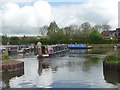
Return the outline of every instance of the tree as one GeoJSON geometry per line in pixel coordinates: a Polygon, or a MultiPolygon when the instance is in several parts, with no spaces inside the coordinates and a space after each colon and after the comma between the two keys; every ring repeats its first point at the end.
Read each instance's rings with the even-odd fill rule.
{"type": "Polygon", "coordinates": [[[63,32],[64,32],[65,39],[71,39],[71,35],[72,36],[74,32],[70,26],[68,27],[63,28],[63,32]]]}
{"type": "Polygon", "coordinates": [[[64,35],[65,37],[63,30],[64,29],[59,29],[58,32],[54,33],[56,34],[56,38],[57,40],[61,40],[65,39],[64,35]]]}
{"type": "Polygon", "coordinates": [[[45,36],[47,33],[48,26],[42,26],[44,27],[40,27],[39,31],[40,35],[45,36]]]}
{"type": "Polygon", "coordinates": [[[56,36],[55,33],[58,32],[59,28],[55,21],[53,23],[52,21],[48,27],[48,31],[47,34],[49,38],[55,39],[56,36]]]}
{"type": "Polygon", "coordinates": [[[95,25],[94,27],[97,31],[101,33],[102,31],[102,26],[100,25],[95,25]]]}
{"type": "Polygon", "coordinates": [[[14,36],[15,37],[11,37],[10,40],[10,45],[19,45],[20,43],[20,39],[18,37],[14,36]]]}
{"type": "Polygon", "coordinates": [[[92,43],[100,43],[100,41],[102,40],[102,36],[97,30],[96,31],[94,27],[92,31],[89,35],[89,41],[92,43]]]}
{"type": "Polygon", "coordinates": [[[80,29],[81,27],[82,33],[89,34],[89,33],[91,29],[91,24],[87,22],[86,22],[82,24],[81,23],[80,29]]]}
{"type": "Polygon", "coordinates": [[[7,45],[9,42],[9,37],[6,36],[8,35],[3,35],[2,38],[2,45],[7,45]]]}
{"type": "Polygon", "coordinates": [[[101,27],[103,31],[107,31],[111,29],[111,26],[106,24],[102,25],[101,27]]]}

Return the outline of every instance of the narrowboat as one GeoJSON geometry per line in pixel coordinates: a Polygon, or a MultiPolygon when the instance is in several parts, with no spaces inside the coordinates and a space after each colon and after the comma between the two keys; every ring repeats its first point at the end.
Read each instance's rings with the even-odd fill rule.
{"type": "Polygon", "coordinates": [[[38,49],[38,54],[37,58],[39,59],[40,58],[47,58],[52,55],[57,54],[63,52],[67,50],[67,45],[63,44],[55,44],[57,45],[44,46],[39,46],[38,49]]]}
{"type": "Polygon", "coordinates": [[[9,46],[6,46],[7,51],[8,50],[9,55],[17,54],[19,47],[18,49],[18,45],[8,45],[9,46]]]}
{"type": "Polygon", "coordinates": [[[114,46],[114,48],[120,49],[120,44],[116,44],[118,45],[114,46]]]}
{"type": "Polygon", "coordinates": [[[51,55],[60,53],[65,51],[68,50],[67,45],[63,44],[58,44],[54,45],[48,46],[48,53],[51,55]]]}
{"type": "Polygon", "coordinates": [[[0,48],[0,60],[2,58],[5,52],[8,53],[5,47],[1,45],[0,48]]]}
{"type": "Polygon", "coordinates": [[[47,46],[42,46],[44,45],[38,47],[38,53],[37,57],[38,59],[43,58],[48,58],[49,56],[48,50],[47,46]]]}
{"type": "Polygon", "coordinates": [[[19,48],[17,52],[20,53],[27,54],[25,53],[30,53],[30,49],[28,45],[19,45],[18,48],[19,48]]]}
{"type": "Polygon", "coordinates": [[[88,46],[85,44],[69,44],[68,47],[70,49],[91,49],[92,47],[93,46],[88,46]]]}

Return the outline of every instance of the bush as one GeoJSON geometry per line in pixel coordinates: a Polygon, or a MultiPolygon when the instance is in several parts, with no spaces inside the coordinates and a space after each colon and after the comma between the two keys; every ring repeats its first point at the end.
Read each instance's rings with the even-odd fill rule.
{"type": "Polygon", "coordinates": [[[120,64],[120,57],[110,56],[106,56],[108,57],[105,57],[104,61],[107,63],[120,64]]]}
{"type": "Polygon", "coordinates": [[[10,60],[10,58],[7,52],[4,52],[2,58],[2,60],[10,60]]]}

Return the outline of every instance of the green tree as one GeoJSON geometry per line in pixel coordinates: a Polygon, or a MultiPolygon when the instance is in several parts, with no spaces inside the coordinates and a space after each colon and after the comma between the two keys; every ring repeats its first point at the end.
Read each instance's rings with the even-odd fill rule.
{"type": "Polygon", "coordinates": [[[82,33],[87,34],[85,35],[89,34],[92,27],[90,23],[88,22],[84,22],[86,23],[81,24],[80,28],[81,28],[82,33]]]}
{"type": "Polygon", "coordinates": [[[70,27],[66,27],[62,30],[64,30],[64,34],[66,39],[69,39],[71,34],[70,27]]]}
{"type": "Polygon", "coordinates": [[[2,45],[7,45],[9,42],[9,37],[6,36],[8,35],[3,35],[2,38],[2,45]]]}
{"type": "Polygon", "coordinates": [[[57,40],[61,40],[65,39],[64,36],[64,34],[63,29],[59,29],[56,33],[55,31],[55,36],[56,34],[55,39],[57,40]]]}
{"type": "Polygon", "coordinates": [[[10,40],[10,45],[19,45],[21,41],[20,41],[19,37],[13,36],[15,37],[11,37],[10,40]]]}
{"type": "Polygon", "coordinates": [[[89,34],[89,42],[92,43],[101,43],[102,37],[102,36],[98,31],[93,28],[92,32],[89,34]]]}
{"type": "Polygon", "coordinates": [[[56,35],[55,35],[59,30],[59,28],[55,21],[53,23],[52,21],[48,27],[48,31],[47,34],[49,38],[55,39],[56,37],[56,35]]]}

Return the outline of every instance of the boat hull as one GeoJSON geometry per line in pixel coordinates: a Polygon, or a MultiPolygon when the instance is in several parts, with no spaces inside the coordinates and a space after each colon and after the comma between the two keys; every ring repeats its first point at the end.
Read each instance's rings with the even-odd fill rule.
{"type": "Polygon", "coordinates": [[[91,49],[93,47],[67,47],[70,49],[91,49]]]}
{"type": "Polygon", "coordinates": [[[68,45],[68,48],[71,49],[91,49],[93,47],[82,44],[71,44],[73,45],[68,45]]]}
{"type": "Polygon", "coordinates": [[[37,57],[38,59],[43,58],[49,58],[49,54],[44,54],[42,55],[38,55],[37,57]]]}

